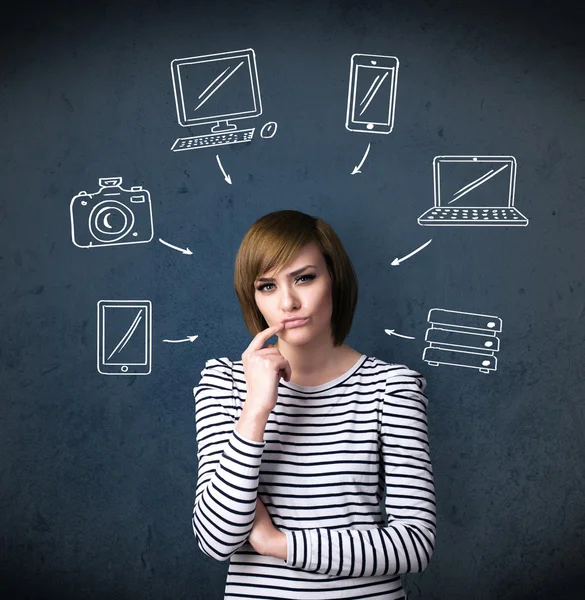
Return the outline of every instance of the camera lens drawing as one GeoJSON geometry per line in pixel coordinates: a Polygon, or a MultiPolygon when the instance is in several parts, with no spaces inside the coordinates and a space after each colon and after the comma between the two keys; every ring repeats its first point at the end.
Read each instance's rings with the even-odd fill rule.
{"type": "Polygon", "coordinates": [[[73,197],[70,204],[71,234],[73,244],[81,248],[144,243],[150,242],[154,235],[152,208],[150,193],[141,186],[133,186],[129,189],[122,188],[122,177],[99,178],[100,189],[92,194],[82,191],[73,197]]]}

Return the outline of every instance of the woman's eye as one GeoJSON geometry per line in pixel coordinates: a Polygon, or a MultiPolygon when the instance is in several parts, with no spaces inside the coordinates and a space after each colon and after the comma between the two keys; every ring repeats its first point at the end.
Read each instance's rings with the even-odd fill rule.
{"type": "MultiPolygon", "coordinates": [[[[304,274],[306,275],[301,275],[297,277],[295,281],[306,280],[311,280],[315,278],[317,276],[314,274],[304,274]]],[[[275,285],[270,283],[259,285],[256,289],[261,292],[266,290],[267,287],[275,285]]]]}
{"type": "Polygon", "coordinates": [[[305,274],[307,275],[302,275],[297,279],[308,278],[310,280],[314,279],[315,277],[315,275],[313,274],[305,274]]]}

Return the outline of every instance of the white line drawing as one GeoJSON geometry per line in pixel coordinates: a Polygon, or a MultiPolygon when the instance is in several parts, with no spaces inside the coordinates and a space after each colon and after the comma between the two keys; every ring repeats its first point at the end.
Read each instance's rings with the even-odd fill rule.
{"type": "Polygon", "coordinates": [[[396,336],[407,339],[416,339],[415,337],[404,335],[397,333],[396,333],[394,329],[384,329],[385,333],[391,336],[393,335],[396,336]]]}
{"type": "Polygon", "coordinates": [[[427,246],[432,242],[432,238],[425,243],[420,246],[416,249],[400,259],[396,258],[392,261],[391,265],[394,266],[398,266],[403,262],[426,247],[427,246]]]}
{"type": "Polygon", "coordinates": [[[163,339],[163,342],[175,343],[190,342],[196,341],[194,340],[198,338],[198,335],[195,335],[191,336],[187,336],[187,338],[177,340],[163,339]]]}
{"type": "Polygon", "coordinates": [[[152,352],[152,306],[150,300],[100,300],[97,304],[97,368],[99,373],[107,375],[146,375],[151,372],[152,352]]]}
{"type": "Polygon", "coordinates": [[[159,242],[175,250],[179,251],[183,254],[188,255],[192,255],[193,253],[188,247],[183,249],[177,246],[171,244],[165,241],[161,238],[159,238],[159,242]]]}
{"type": "Polygon", "coordinates": [[[265,139],[269,139],[273,137],[276,133],[278,126],[276,122],[266,122],[261,129],[260,136],[265,139]]]}
{"type": "Polygon", "coordinates": [[[100,189],[92,194],[82,191],[73,197],[70,204],[71,235],[73,244],[81,248],[144,243],[150,242],[154,235],[152,211],[150,193],[141,186],[133,186],[129,189],[122,188],[122,177],[99,178],[100,189]]]}
{"type": "Polygon", "coordinates": [[[368,143],[368,145],[363,157],[359,164],[355,166],[351,174],[352,175],[353,175],[360,173],[361,175],[361,170],[360,170],[364,163],[368,154],[370,149],[371,143],[368,143]]]}
{"type": "Polygon", "coordinates": [[[180,151],[247,142],[253,140],[254,128],[238,129],[236,124],[231,122],[236,120],[257,117],[262,114],[262,105],[255,53],[252,48],[241,50],[176,59],[171,62],[171,70],[178,122],[184,127],[213,125],[211,132],[177,139],[171,149],[175,151],[180,151]]]}
{"type": "Polygon", "coordinates": [[[483,373],[489,373],[497,370],[497,359],[495,355],[500,349],[500,340],[495,334],[502,331],[502,321],[500,317],[489,315],[434,308],[429,311],[427,320],[432,326],[426,330],[425,340],[429,345],[424,349],[422,359],[434,367],[443,364],[477,369],[483,373]]]}
{"type": "Polygon", "coordinates": [[[454,156],[436,156],[433,161],[434,199],[434,206],[418,218],[418,224],[425,226],[528,226],[529,220],[514,207],[515,197],[517,162],[513,156],[454,156]]]}
{"type": "Polygon", "coordinates": [[[228,175],[224,169],[218,154],[217,156],[216,154],[216,159],[219,166],[226,182],[231,185],[232,183],[230,175],[228,175]]]}
{"type": "Polygon", "coordinates": [[[370,133],[387,134],[393,130],[399,60],[393,56],[366,54],[353,54],[350,63],[350,74],[346,118],[346,128],[351,131],[370,133]]]}

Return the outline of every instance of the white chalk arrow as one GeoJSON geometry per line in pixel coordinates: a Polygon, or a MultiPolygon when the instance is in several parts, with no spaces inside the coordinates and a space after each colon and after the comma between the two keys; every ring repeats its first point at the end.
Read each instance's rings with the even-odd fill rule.
{"type": "Polygon", "coordinates": [[[189,337],[183,339],[175,340],[164,339],[163,342],[177,343],[186,342],[192,342],[196,339],[198,338],[198,334],[193,336],[187,336],[189,337]]]}
{"type": "Polygon", "coordinates": [[[406,260],[415,254],[423,249],[429,244],[431,243],[432,239],[432,238],[412,252],[405,256],[400,259],[396,258],[392,261],[391,265],[394,266],[398,266],[402,262],[406,260]]]}
{"type": "Polygon", "coordinates": [[[226,173],[222,165],[220,160],[219,155],[216,155],[216,159],[221,170],[223,175],[226,182],[231,185],[232,184],[231,177],[227,174],[226,173]]]}
{"type": "Polygon", "coordinates": [[[354,175],[361,172],[360,170],[365,161],[367,156],[369,152],[371,143],[369,143],[364,155],[360,163],[356,166],[354,168],[351,174],[354,175]]]}
{"type": "Polygon", "coordinates": [[[190,255],[194,254],[191,252],[189,248],[184,248],[184,249],[173,245],[159,238],[159,242],[171,248],[181,252],[184,254],[190,255]]]}
{"type": "Polygon", "coordinates": [[[396,333],[395,330],[391,329],[384,329],[385,333],[391,336],[392,335],[407,339],[415,339],[415,337],[409,336],[404,335],[396,333]]]}

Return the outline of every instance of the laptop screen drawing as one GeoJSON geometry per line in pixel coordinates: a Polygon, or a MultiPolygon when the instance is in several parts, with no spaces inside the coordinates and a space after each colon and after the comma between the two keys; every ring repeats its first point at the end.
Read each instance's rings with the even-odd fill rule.
{"type": "Polygon", "coordinates": [[[511,160],[474,161],[450,160],[439,160],[436,165],[436,206],[465,207],[483,208],[488,207],[499,207],[504,208],[513,205],[515,166],[511,160]]]}

